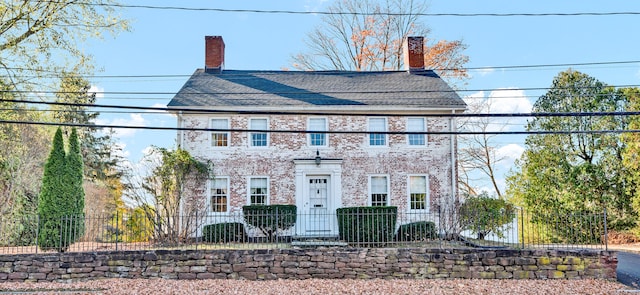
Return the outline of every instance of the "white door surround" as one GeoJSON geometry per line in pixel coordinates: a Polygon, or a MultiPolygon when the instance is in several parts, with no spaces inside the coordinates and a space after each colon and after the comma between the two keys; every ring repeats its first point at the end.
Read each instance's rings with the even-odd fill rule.
{"type": "Polygon", "coordinates": [[[342,192],[341,188],[342,160],[328,159],[323,159],[319,165],[312,159],[294,160],[295,168],[295,189],[296,203],[298,216],[296,224],[296,236],[334,236],[338,234],[337,221],[335,215],[336,209],[342,207],[342,192]]]}

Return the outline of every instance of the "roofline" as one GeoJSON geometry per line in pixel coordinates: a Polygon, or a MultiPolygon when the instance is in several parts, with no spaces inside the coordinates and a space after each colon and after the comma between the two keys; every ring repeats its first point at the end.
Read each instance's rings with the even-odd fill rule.
{"type": "Polygon", "coordinates": [[[167,111],[173,113],[194,111],[195,112],[211,111],[212,114],[262,113],[287,114],[353,114],[364,115],[372,113],[379,114],[395,114],[410,115],[463,113],[468,108],[465,106],[438,107],[428,107],[422,108],[414,106],[368,106],[364,107],[358,106],[347,105],[343,106],[325,106],[321,107],[289,106],[285,109],[281,106],[270,106],[266,107],[246,106],[241,107],[235,106],[231,108],[212,107],[202,106],[184,106],[180,107],[174,106],[167,106],[167,111]]]}

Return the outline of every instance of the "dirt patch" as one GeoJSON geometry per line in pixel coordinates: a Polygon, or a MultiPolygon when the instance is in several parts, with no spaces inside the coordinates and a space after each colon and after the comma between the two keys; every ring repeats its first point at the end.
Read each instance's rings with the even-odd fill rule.
{"type": "Polygon", "coordinates": [[[640,237],[634,234],[629,232],[615,231],[609,231],[607,236],[608,238],[608,243],[612,245],[620,245],[627,244],[640,243],[640,237]]]}

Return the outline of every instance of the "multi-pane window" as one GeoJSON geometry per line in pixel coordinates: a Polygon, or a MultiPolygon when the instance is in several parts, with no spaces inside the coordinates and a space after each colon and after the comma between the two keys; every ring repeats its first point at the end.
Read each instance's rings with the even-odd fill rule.
{"type": "MultiPolygon", "coordinates": [[[[250,145],[256,147],[266,147],[268,144],[268,132],[252,132],[250,136],[251,136],[250,145]]],[[[250,130],[268,130],[268,120],[265,118],[251,118],[250,121],[250,130]]]]}
{"type": "MultiPolygon", "coordinates": [[[[327,125],[326,118],[310,118],[308,124],[308,131],[327,131],[327,125]]],[[[309,144],[312,146],[327,146],[326,133],[309,133],[309,144]]]]}
{"type": "Polygon", "coordinates": [[[370,176],[370,197],[372,206],[388,206],[388,182],[386,176],[370,176]]]}
{"type": "Polygon", "coordinates": [[[427,197],[427,176],[409,176],[409,205],[411,210],[425,210],[428,208],[427,197]]]}
{"type": "MultiPolygon", "coordinates": [[[[374,132],[386,132],[386,118],[369,118],[369,131],[374,132]]],[[[382,146],[386,145],[386,134],[370,133],[369,136],[369,146],[382,146]]]]}
{"type": "MultiPolygon", "coordinates": [[[[425,132],[426,128],[425,127],[425,118],[407,118],[407,132],[425,132]]],[[[416,146],[424,146],[426,141],[425,138],[425,134],[408,134],[408,141],[409,145],[416,146]]]]}
{"type": "Polygon", "coordinates": [[[212,212],[227,212],[228,204],[228,178],[218,178],[218,177],[212,180],[211,191],[211,208],[212,212]]]}
{"type": "Polygon", "coordinates": [[[267,178],[261,178],[250,178],[249,185],[250,189],[249,194],[249,199],[250,205],[267,205],[268,189],[268,182],[267,178]]]}
{"type": "MultiPolygon", "coordinates": [[[[212,146],[217,147],[225,147],[230,145],[228,141],[229,137],[229,132],[225,131],[211,131],[211,140],[212,146]]],[[[211,129],[229,129],[229,119],[211,119],[211,129]]]]}

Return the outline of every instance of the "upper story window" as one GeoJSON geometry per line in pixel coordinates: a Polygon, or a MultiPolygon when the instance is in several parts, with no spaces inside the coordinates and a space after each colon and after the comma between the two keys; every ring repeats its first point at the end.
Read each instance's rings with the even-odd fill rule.
{"type": "MultiPolygon", "coordinates": [[[[254,147],[264,147],[268,146],[268,132],[250,132],[250,145],[254,147]]],[[[265,118],[250,118],[250,124],[249,129],[254,130],[268,130],[268,120],[265,118]]]]}
{"type": "Polygon", "coordinates": [[[249,179],[249,205],[268,205],[268,179],[265,177],[255,177],[249,179]]]}
{"type": "MultiPolygon", "coordinates": [[[[426,130],[425,118],[408,118],[406,127],[408,132],[425,132],[426,130]]],[[[412,146],[424,146],[426,143],[426,138],[425,134],[408,134],[408,144],[412,146]]]]}
{"type": "MultiPolygon", "coordinates": [[[[327,131],[327,118],[309,118],[308,125],[308,131],[327,131]]],[[[327,137],[327,133],[309,133],[309,146],[328,146],[327,137]]]]}
{"type": "Polygon", "coordinates": [[[388,206],[388,199],[389,191],[388,180],[387,176],[370,176],[369,182],[369,186],[371,206],[388,206]]]}
{"type": "Polygon", "coordinates": [[[229,193],[228,188],[228,178],[224,177],[217,177],[212,180],[211,189],[211,195],[210,199],[211,211],[220,213],[227,212],[228,208],[229,193]]]}
{"type": "MultiPolygon", "coordinates": [[[[229,131],[211,131],[211,143],[213,147],[225,147],[229,146],[229,131]]],[[[210,129],[229,129],[229,120],[225,118],[217,118],[215,119],[211,119],[211,124],[210,129]]]]}
{"type": "MultiPolygon", "coordinates": [[[[387,123],[386,118],[369,118],[368,131],[375,132],[387,132],[387,123]]],[[[386,134],[379,134],[369,133],[369,146],[386,146],[386,134]]]]}
{"type": "Polygon", "coordinates": [[[428,195],[427,176],[421,175],[417,176],[409,176],[409,206],[410,210],[424,210],[428,209],[428,195]]]}

